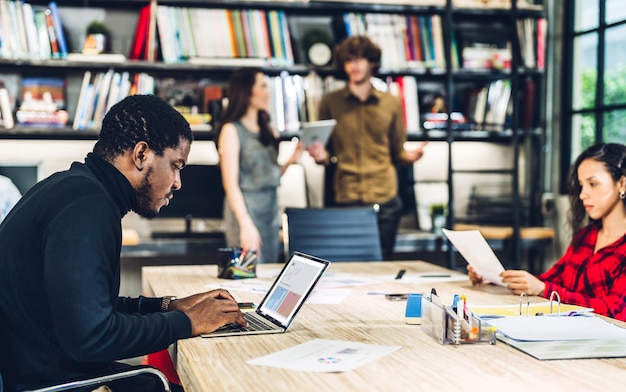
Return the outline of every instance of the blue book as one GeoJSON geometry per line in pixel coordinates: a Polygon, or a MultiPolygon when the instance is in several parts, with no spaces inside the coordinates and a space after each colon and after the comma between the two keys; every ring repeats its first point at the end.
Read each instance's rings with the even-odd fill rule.
{"type": "Polygon", "coordinates": [[[49,6],[53,19],[54,28],[61,58],[65,58],[68,53],[66,42],[64,35],[60,17],[57,6],[56,1],[50,1],[49,6]]]}

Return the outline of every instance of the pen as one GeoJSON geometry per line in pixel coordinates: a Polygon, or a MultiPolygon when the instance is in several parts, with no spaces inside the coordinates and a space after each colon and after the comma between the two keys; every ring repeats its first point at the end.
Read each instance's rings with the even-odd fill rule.
{"type": "Polygon", "coordinates": [[[453,310],[457,311],[458,307],[458,304],[460,299],[459,294],[455,294],[453,298],[453,301],[452,306],[453,310]]]}
{"type": "Polygon", "coordinates": [[[241,266],[243,268],[251,268],[253,264],[256,259],[256,251],[254,250],[248,253],[246,258],[242,258],[242,262],[243,262],[241,266]]]}
{"type": "Polygon", "coordinates": [[[246,247],[244,247],[241,252],[239,256],[239,260],[240,264],[244,262],[247,251],[248,251],[246,247]]]}
{"type": "Polygon", "coordinates": [[[452,276],[449,274],[422,274],[418,276],[422,278],[449,278],[452,276]]]}
{"type": "Polygon", "coordinates": [[[397,280],[401,279],[406,272],[406,270],[404,269],[400,269],[395,278],[395,280],[397,280]]]}

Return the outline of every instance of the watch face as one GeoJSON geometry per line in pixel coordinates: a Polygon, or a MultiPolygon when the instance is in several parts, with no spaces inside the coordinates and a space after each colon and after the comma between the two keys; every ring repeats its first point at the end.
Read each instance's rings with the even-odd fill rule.
{"type": "Polygon", "coordinates": [[[330,48],[327,44],[320,42],[312,44],[308,51],[308,56],[309,60],[313,65],[318,66],[325,66],[331,61],[332,53],[330,48]]]}

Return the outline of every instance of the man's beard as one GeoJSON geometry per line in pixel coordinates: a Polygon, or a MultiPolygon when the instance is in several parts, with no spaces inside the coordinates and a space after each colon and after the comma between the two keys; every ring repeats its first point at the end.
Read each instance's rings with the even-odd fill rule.
{"type": "Polygon", "coordinates": [[[353,80],[352,83],[355,85],[362,85],[370,82],[370,77],[369,73],[367,74],[365,74],[362,78],[357,80],[353,80]]]}
{"type": "Polygon", "coordinates": [[[133,209],[139,215],[148,219],[153,219],[158,215],[159,211],[153,209],[151,205],[152,201],[151,198],[152,186],[150,181],[153,171],[152,167],[149,167],[143,179],[139,188],[135,191],[137,202],[137,206],[133,209]]]}

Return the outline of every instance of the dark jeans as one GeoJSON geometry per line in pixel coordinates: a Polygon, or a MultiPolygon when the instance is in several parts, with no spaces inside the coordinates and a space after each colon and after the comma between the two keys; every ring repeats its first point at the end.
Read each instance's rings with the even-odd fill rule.
{"type": "MultiPolygon", "coordinates": [[[[378,208],[377,217],[380,241],[383,260],[389,261],[393,259],[395,242],[403,208],[401,197],[396,196],[388,202],[377,204],[378,208]]],[[[364,205],[360,203],[343,203],[338,206],[349,206],[364,205]]]]}

